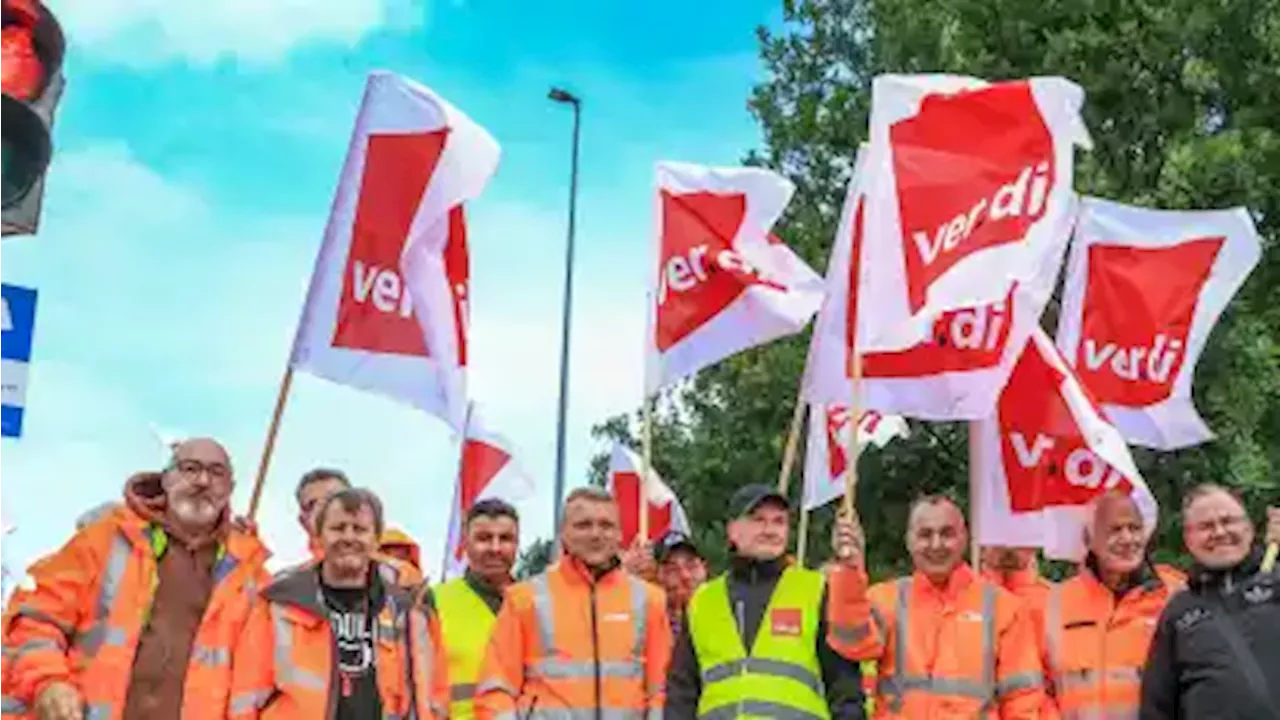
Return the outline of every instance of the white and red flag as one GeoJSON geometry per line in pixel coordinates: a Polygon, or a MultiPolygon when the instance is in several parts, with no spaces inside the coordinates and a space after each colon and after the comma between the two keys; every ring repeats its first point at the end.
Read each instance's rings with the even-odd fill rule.
{"type": "Polygon", "coordinates": [[[1196,409],[1191,394],[1195,367],[1216,321],[1260,259],[1262,244],[1246,208],[1202,211],[1151,210],[1088,197],[1084,200],[1070,257],[1056,342],[1086,387],[1097,397],[1108,417],[1131,443],[1168,451],[1204,442],[1214,437],[1196,409]]]}
{"type": "Polygon", "coordinates": [[[461,430],[466,412],[465,368],[468,271],[464,203],[478,196],[496,168],[500,150],[490,134],[426,87],[392,73],[376,72],[369,77],[295,339],[290,365],[337,383],[376,393],[437,415],[461,430]]]}
{"type": "Polygon", "coordinates": [[[662,387],[742,350],[800,331],[818,309],[823,291],[821,278],[770,231],[795,191],[792,182],[763,168],[716,168],[664,161],[656,167],[654,263],[646,340],[646,393],[653,393],[662,387]]]}
{"type": "MultiPolygon", "coordinates": [[[[935,318],[928,338],[905,350],[865,352],[861,355],[860,407],[932,421],[975,420],[989,416],[1021,352],[1038,323],[1054,287],[1069,238],[1069,213],[1049,242],[1037,274],[1008,288],[1004,297],[992,303],[946,311],[935,318]]],[[[814,404],[847,404],[852,395],[850,358],[854,348],[866,345],[860,331],[855,339],[856,319],[882,312],[882,296],[866,295],[861,280],[867,273],[865,175],[869,150],[860,148],[828,266],[825,299],[815,324],[805,371],[804,397],[814,404]]],[[[992,277],[991,283],[1003,283],[1001,277],[992,277]]]]}
{"type": "Polygon", "coordinates": [[[860,297],[874,298],[875,307],[859,316],[859,340],[866,351],[905,350],[928,338],[940,313],[1005,301],[1013,284],[1031,281],[1061,248],[1061,235],[1071,212],[1074,147],[1091,143],[1080,113],[1085,95],[1080,87],[1060,77],[1042,77],[998,83],[951,75],[882,75],[873,80],[870,144],[864,170],[865,226],[862,266],[875,269],[860,276],[860,297]]]}
{"type": "MultiPolygon", "coordinates": [[[[843,496],[845,489],[844,477],[848,467],[848,440],[851,423],[848,405],[829,405],[811,404],[809,408],[809,432],[806,449],[803,502],[804,509],[813,510],[843,496]]],[[[899,416],[883,414],[873,410],[862,411],[858,429],[859,452],[868,444],[881,448],[896,437],[909,437],[909,429],[905,420],[899,416]]]]}
{"type": "MultiPolygon", "coordinates": [[[[615,443],[611,454],[608,472],[608,487],[619,506],[622,529],[622,547],[630,547],[639,531],[640,483],[641,457],[621,443],[615,443]]],[[[648,517],[647,538],[654,543],[669,531],[691,532],[689,521],[679,499],[651,467],[645,489],[648,517]]]]}
{"type": "Polygon", "coordinates": [[[971,423],[970,455],[975,493],[977,536],[981,544],[1043,548],[1049,558],[1077,560],[1084,556],[1083,531],[1088,503],[1102,493],[1115,488],[1131,494],[1141,510],[1149,532],[1155,528],[1158,504],[1138,472],[1122,434],[1105,419],[1095,399],[1080,382],[1045,332],[1037,329],[1020,358],[991,418],[971,423]]]}
{"type": "Polygon", "coordinates": [[[512,444],[504,437],[487,426],[473,402],[468,409],[446,545],[445,576],[457,576],[465,570],[466,562],[462,540],[462,526],[466,515],[477,501],[488,498],[498,498],[514,504],[530,496],[535,488],[535,482],[517,460],[512,444]]]}

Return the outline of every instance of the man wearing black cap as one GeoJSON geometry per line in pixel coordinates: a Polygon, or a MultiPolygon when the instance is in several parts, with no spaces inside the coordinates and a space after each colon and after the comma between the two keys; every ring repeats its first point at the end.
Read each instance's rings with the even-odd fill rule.
{"type": "MultiPolygon", "coordinates": [[[[666,716],[670,720],[683,720],[702,717],[764,717],[864,719],[860,668],[831,650],[827,642],[826,612],[827,596],[822,573],[789,565],[786,556],[791,525],[788,500],[766,485],[747,485],[734,494],[730,501],[729,546],[732,553],[730,571],[698,587],[689,604],[686,624],[676,642],[668,678],[666,716]]],[[[846,543],[847,533],[835,536],[846,543]]]]}
{"type": "Polygon", "coordinates": [[[673,641],[678,638],[684,625],[687,606],[695,590],[707,580],[707,569],[705,561],[696,545],[688,535],[679,531],[671,531],[661,538],[653,552],[657,570],[657,578],[666,595],[673,641]]]}

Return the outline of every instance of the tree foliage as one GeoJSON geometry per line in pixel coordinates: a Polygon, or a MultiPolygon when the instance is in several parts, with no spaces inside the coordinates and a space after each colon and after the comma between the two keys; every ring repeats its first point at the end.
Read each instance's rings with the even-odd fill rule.
{"type": "MultiPolygon", "coordinates": [[[[1085,115],[1096,149],[1079,155],[1075,187],[1082,193],[1165,209],[1249,206],[1264,238],[1264,258],[1219,323],[1199,364],[1193,393],[1201,411],[1218,436],[1214,442],[1176,452],[1135,451],[1136,461],[1163,506],[1157,554],[1169,560],[1181,549],[1175,516],[1181,491],[1197,481],[1220,481],[1243,488],[1254,512],[1280,493],[1280,193],[1280,4],[1270,0],[1133,0],[1119,4],[1083,0],[788,0],[781,29],[758,31],[765,75],[748,102],[764,131],[764,147],[750,152],[746,161],[776,169],[797,183],[796,196],[776,231],[817,269],[825,266],[857,144],[865,138],[872,77],[885,72],[950,72],[994,79],[1063,74],[1087,90],[1085,115]]],[[[807,346],[807,334],[731,357],[664,395],[654,423],[654,465],[678,492],[705,547],[722,554],[725,498],[745,482],[775,482],[807,346]]],[[[907,502],[919,493],[945,491],[962,499],[967,495],[967,439],[963,425],[912,423],[912,438],[863,457],[857,501],[867,533],[873,572],[900,571],[906,566],[902,543],[907,502]]],[[[597,437],[634,442],[635,418],[615,417],[594,429],[597,437]]],[[[817,515],[810,546],[823,549],[831,508],[817,515]]],[[[595,477],[603,478],[604,458],[595,459],[595,477]]]]}
{"type": "Polygon", "coordinates": [[[551,563],[554,550],[554,544],[550,539],[537,538],[527,548],[520,553],[514,569],[514,575],[517,580],[524,580],[542,573],[551,563]]]}

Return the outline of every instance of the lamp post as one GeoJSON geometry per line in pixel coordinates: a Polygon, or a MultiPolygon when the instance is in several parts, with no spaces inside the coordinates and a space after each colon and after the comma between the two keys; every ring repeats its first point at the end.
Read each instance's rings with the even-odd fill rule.
{"type": "Polygon", "coordinates": [[[548,95],[550,100],[571,105],[573,110],[573,125],[570,188],[565,266],[565,278],[561,341],[561,355],[559,373],[559,393],[557,423],[556,459],[554,494],[554,534],[558,539],[562,518],[562,499],[564,494],[565,472],[566,418],[567,413],[573,266],[579,147],[579,137],[581,106],[580,98],[561,88],[552,88],[548,95]]]}

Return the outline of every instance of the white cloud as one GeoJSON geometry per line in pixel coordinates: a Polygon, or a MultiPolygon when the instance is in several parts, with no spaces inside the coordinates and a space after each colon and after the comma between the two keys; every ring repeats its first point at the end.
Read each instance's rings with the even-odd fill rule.
{"type": "Polygon", "coordinates": [[[101,60],[133,66],[144,66],[179,60],[205,65],[228,59],[254,64],[268,64],[278,61],[295,48],[311,44],[333,44],[351,47],[382,26],[411,27],[419,23],[425,11],[418,0],[149,0],[60,0],[49,3],[61,23],[70,44],[101,60]]]}
{"type": "MultiPolygon", "coordinates": [[[[40,289],[25,436],[4,446],[3,515],[19,529],[5,540],[5,557],[17,568],[66,541],[80,512],[118,494],[129,472],[158,466],[164,457],[149,425],[218,437],[229,447],[238,471],[237,509],[246,509],[267,424],[325,218],[286,217],[215,207],[199,189],[175,181],[138,162],[124,145],[107,145],[61,154],[51,175],[40,238],[5,246],[4,280],[40,289]]],[[[472,237],[473,308],[472,393],[485,404],[489,423],[512,440],[541,487],[523,506],[527,539],[549,534],[560,331],[562,224],[559,215],[519,203],[477,202],[472,237]]],[[[264,536],[280,562],[301,559],[305,549],[294,518],[293,485],[299,474],[316,465],[335,464],[384,495],[391,519],[420,540],[433,575],[446,529],[457,451],[443,423],[387,401],[299,375],[290,398],[258,519],[264,536]]],[[[570,486],[586,475],[591,424],[634,405],[640,396],[639,347],[643,306],[599,279],[601,272],[579,265],[573,345],[568,460],[570,486]]]]}

